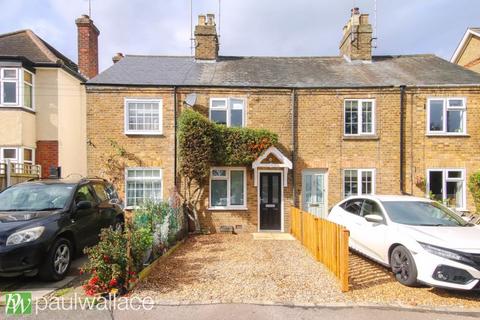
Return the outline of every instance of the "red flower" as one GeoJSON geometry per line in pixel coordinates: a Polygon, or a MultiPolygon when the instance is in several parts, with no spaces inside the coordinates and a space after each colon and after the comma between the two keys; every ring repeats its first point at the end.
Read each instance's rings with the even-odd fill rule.
{"type": "Polygon", "coordinates": [[[106,255],[104,255],[103,258],[104,262],[107,263],[110,261],[110,257],[106,255]]]}
{"type": "Polygon", "coordinates": [[[96,276],[92,278],[91,278],[89,282],[89,284],[94,285],[98,283],[99,279],[99,278],[100,277],[96,276]]]}
{"type": "Polygon", "coordinates": [[[134,275],[137,273],[134,271],[129,271],[129,275],[134,275]]]}
{"type": "Polygon", "coordinates": [[[112,287],[116,287],[118,283],[117,280],[118,279],[113,278],[115,279],[111,279],[109,283],[109,286],[112,287]]]}

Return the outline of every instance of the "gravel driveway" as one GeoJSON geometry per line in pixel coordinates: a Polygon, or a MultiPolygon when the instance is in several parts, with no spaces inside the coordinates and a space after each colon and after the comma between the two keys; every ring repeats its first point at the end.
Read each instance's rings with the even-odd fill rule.
{"type": "Polygon", "coordinates": [[[137,287],[134,294],[154,296],[158,303],[205,303],[212,302],[235,303],[249,302],[262,303],[282,303],[286,304],[312,302],[332,302],[342,300],[343,296],[337,282],[323,266],[312,259],[297,240],[254,240],[251,234],[228,235],[215,234],[213,235],[192,237],[163,263],[158,265],[146,280],[137,287]]]}
{"type": "Polygon", "coordinates": [[[251,234],[228,235],[224,234],[192,237],[154,270],[134,291],[134,295],[149,296],[155,299],[157,303],[177,304],[182,303],[239,303],[319,305],[332,303],[377,304],[383,305],[470,308],[480,309],[480,293],[453,292],[444,290],[428,288],[408,288],[397,283],[388,269],[352,253],[350,261],[350,277],[351,289],[349,293],[342,294],[338,283],[328,271],[311,257],[298,241],[276,240],[254,240],[251,234]]]}

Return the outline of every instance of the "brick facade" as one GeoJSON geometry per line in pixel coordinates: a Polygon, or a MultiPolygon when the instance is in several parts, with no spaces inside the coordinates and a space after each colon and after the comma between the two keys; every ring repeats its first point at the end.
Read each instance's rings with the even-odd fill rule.
{"type": "Polygon", "coordinates": [[[37,141],[36,156],[36,163],[42,166],[42,177],[48,177],[50,174],[50,168],[54,167],[56,169],[59,165],[58,150],[59,144],[58,146],[58,141],[37,141]]]}
{"type": "MultiPolygon", "coordinates": [[[[208,116],[209,99],[213,97],[234,97],[246,99],[246,123],[247,127],[268,129],[279,134],[278,150],[294,162],[294,171],[289,170],[287,187],[283,189],[284,195],[284,230],[289,231],[289,209],[295,202],[299,207],[302,202],[302,171],[309,169],[323,169],[328,175],[328,208],[343,198],[343,171],[350,168],[361,169],[367,168],[375,169],[375,193],[380,194],[401,194],[400,177],[400,88],[342,89],[295,89],[295,113],[292,112],[292,89],[263,89],[177,88],[177,101],[184,101],[187,94],[195,92],[197,96],[195,109],[208,116]],[[375,134],[367,137],[344,137],[344,100],[353,98],[375,99],[375,134]],[[292,136],[292,116],[295,116],[295,139],[292,136]],[[294,140],[296,144],[296,156],[292,160],[292,147],[294,140]]],[[[101,156],[112,151],[109,140],[113,139],[141,159],[144,166],[159,166],[163,168],[164,186],[164,198],[169,195],[165,192],[173,186],[174,150],[173,89],[110,87],[87,87],[88,122],[88,137],[90,145],[88,153],[89,175],[101,175],[105,160],[101,156]],[[163,136],[129,136],[124,134],[124,97],[163,98],[163,136]]],[[[480,133],[480,124],[473,120],[480,116],[480,95],[476,89],[460,88],[431,89],[407,88],[405,93],[404,168],[404,191],[419,196],[424,196],[424,192],[413,183],[418,176],[425,177],[427,168],[466,168],[467,177],[480,167],[480,157],[476,154],[480,146],[477,138],[480,133]],[[426,99],[433,96],[444,97],[465,97],[467,101],[467,135],[458,137],[431,137],[426,135],[426,99]]],[[[209,189],[205,192],[199,209],[202,226],[215,232],[221,225],[240,226],[242,231],[258,231],[258,188],[253,185],[254,173],[250,165],[247,169],[247,210],[225,211],[209,210],[209,189]]],[[[473,210],[473,200],[468,193],[468,209],[473,210]]],[[[116,186],[123,192],[123,182],[116,186]]],[[[179,102],[178,113],[184,108],[179,102]]]]}
{"type": "Polygon", "coordinates": [[[77,30],[78,36],[78,63],[79,71],[88,78],[90,79],[98,74],[98,37],[100,33],[88,15],[82,15],[80,18],[76,19],[77,30]]]}

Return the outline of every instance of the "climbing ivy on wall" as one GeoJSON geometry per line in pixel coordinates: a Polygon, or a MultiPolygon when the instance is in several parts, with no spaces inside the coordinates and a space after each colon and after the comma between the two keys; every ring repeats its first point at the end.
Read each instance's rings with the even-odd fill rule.
{"type": "Polygon", "coordinates": [[[179,149],[179,171],[183,178],[184,185],[183,192],[190,218],[195,222],[195,227],[199,231],[198,215],[196,211],[197,204],[203,194],[204,189],[208,182],[210,166],[218,166],[249,165],[264,151],[278,142],[277,134],[262,129],[240,128],[229,128],[223,125],[214,123],[198,112],[191,109],[185,109],[180,116],[178,133],[179,149]]]}

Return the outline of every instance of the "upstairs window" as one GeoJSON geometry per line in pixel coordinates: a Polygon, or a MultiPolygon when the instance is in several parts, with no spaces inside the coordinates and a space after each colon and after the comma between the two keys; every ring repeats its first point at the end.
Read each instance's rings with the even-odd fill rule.
{"type": "Polygon", "coordinates": [[[162,100],[142,99],[125,99],[125,133],[135,135],[159,135],[163,133],[162,124],[162,100]]]}
{"type": "Polygon", "coordinates": [[[466,98],[430,98],[427,102],[427,114],[428,122],[427,133],[430,134],[453,135],[466,134],[466,98]]]}
{"type": "Polygon", "coordinates": [[[211,98],[210,101],[210,110],[209,114],[210,120],[220,124],[223,124],[229,127],[245,127],[245,100],[237,98],[211,98]]]}
{"type": "Polygon", "coordinates": [[[18,105],[18,69],[12,68],[4,68],[0,70],[0,85],[1,101],[0,101],[2,105],[18,105]]]}
{"type": "Polygon", "coordinates": [[[375,132],[375,100],[371,99],[349,99],[344,101],[344,135],[373,135],[375,132]]]}
{"type": "Polygon", "coordinates": [[[33,109],[33,74],[25,70],[23,72],[23,105],[28,108],[33,109]]]}

